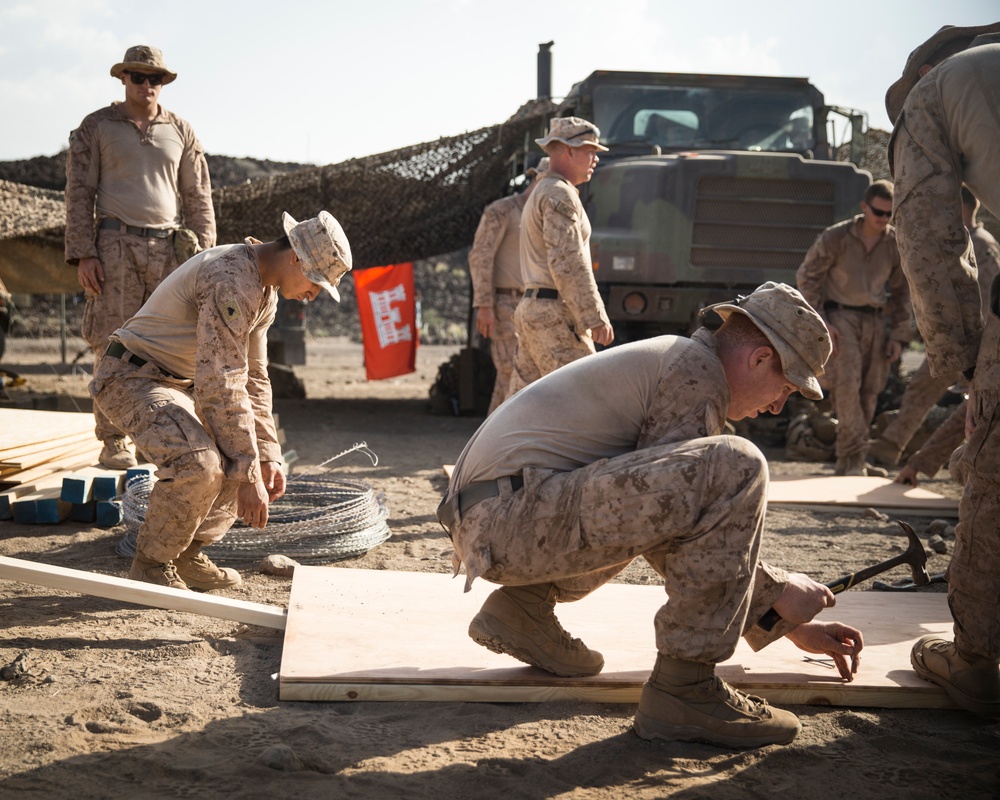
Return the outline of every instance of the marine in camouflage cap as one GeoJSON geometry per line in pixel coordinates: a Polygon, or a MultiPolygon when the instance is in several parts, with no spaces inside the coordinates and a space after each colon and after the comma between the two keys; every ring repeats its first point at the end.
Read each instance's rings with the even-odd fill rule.
{"type": "Polygon", "coordinates": [[[307,279],[325,289],[336,301],[340,302],[340,294],[336,287],[344,274],[352,269],[352,256],[348,240],[339,222],[328,211],[321,211],[318,216],[298,223],[288,212],[283,212],[282,219],[283,228],[296,254],[302,262],[302,270],[307,279]]]}
{"type": "Polygon", "coordinates": [[[829,331],[823,320],[796,289],[783,283],[766,282],[748,296],[740,296],[734,301],[712,305],[700,312],[708,328],[719,327],[733,312],[745,315],[762,331],[774,347],[780,359],[785,377],[798,388],[801,394],[818,401],[824,397],[817,377],[824,374],[825,365],[832,352],[832,343],[829,331]],[[719,319],[713,324],[710,315],[714,312],[719,319]]]}

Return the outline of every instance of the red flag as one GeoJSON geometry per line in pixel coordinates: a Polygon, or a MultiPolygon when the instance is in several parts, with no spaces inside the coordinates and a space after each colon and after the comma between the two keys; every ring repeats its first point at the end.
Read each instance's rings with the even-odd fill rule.
{"type": "Polygon", "coordinates": [[[414,372],[418,338],[412,262],[398,264],[368,268],[352,273],[356,292],[361,325],[367,378],[373,381],[414,372]]]}

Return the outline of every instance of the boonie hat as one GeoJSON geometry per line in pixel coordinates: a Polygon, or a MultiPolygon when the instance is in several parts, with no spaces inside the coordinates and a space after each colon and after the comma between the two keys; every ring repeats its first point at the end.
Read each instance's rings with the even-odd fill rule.
{"type": "Polygon", "coordinates": [[[166,68],[162,52],[157,48],[144,45],[136,45],[127,49],[122,61],[112,66],[110,71],[111,77],[120,78],[125,71],[158,72],[163,75],[163,84],[172,83],[178,75],[166,68]]]}
{"type": "Polygon", "coordinates": [[[748,296],[740,296],[735,301],[708,306],[700,312],[701,316],[714,310],[724,322],[732,313],[743,313],[764,333],[779,355],[784,376],[798,388],[801,395],[818,401],[824,397],[817,378],[824,374],[824,367],[832,352],[832,342],[825,322],[796,289],[783,283],[766,282],[748,296]]]}
{"type": "Polygon", "coordinates": [[[288,212],[283,212],[282,225],[294,251],[301,261],[302,272],[308,280],[323,287],[338,303],[341,298],[336,287],[344,274],[352,269],[352,257],[349,242],[339,222],[326,211],[321,211],[318,216],[298,223],[288,212]]]}
{"type": "Polygon", "coordinates": [[[596,125],[584,119],[577,117],[564,117],[551,119],[548,137],[534,140],[544,151],[552,141],[559,141],[571,147],[579,147],[585,145],[593,145],[600,151],[608,151],[608,148],[600,144],[600,130],[596,125]]]}
{"type": "Polygon", "coordinates": [[[891,85],[886,94],[885,100],[886,110],[890,119],[894,125],[898,120],[907,96],[920,79],[919,69],[935,59],[936,54],[947,46],[962,45],[961,49],[967,49],[978,35],[1000,31],[1000,21],[986,25],[965,27],[947,25],[942,27],[931,37],[911,52],[907,60],[901,77],[891,85]]]}

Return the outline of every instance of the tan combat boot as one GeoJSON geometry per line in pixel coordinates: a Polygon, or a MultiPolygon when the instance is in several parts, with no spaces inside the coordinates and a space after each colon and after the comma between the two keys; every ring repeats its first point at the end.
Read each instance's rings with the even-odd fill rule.
{"type": "Polygon", "coordinates": [[[644,684],[633,727],[640,738],[673,741],[696,741],[736,748],[749,748],[791,742],[802,728],[798,718],[789,712],[771,707],[761,698],[743,693],[715,676],[714,665],[673,659],[658,653],[656,665],[648,681],[644,684]]]}
{"type": "Polygon", "coordinates": [[[558,591],[552,583],[530,586],[504,587],[493,592],[470,624],[469,635],[474,641],[494,652],[508,655],[559,676],[576,677],[598,674],[604,666],[603,656],[598,652],[589,649],[581,640],[573,638],[563,628],[553,613],[558,591]]]}
{"type": "Polygon", "coordinates": [[[1000,717],[1000,669],[996,660],[971,657],[959,651],[955,643],[935,634],[928,634],[917,640],[911,651],[911,664],[919,676],[942,687],[957,705],[975,714],[990,717],[1000,717]]]}
{"type": "Polygon", "coordinates": [[[137,466],[137,461],[129,447],[125,437],[116,435],[105,438],[103,447],[99,457],[99,463],[107,468],[119,470],[124,470],[137,466]]]}
{"type": "Polygon", "coordinates": [[[175,559],[176,571],[189,588],[205,591],[232,587],[240,584],[242,580],[238,572],[231,568],[221,568],[215,565],[201,550],[203,543],[198,541],[194,541],[175,559]]]}
{"type": "Polygon", "coordinates": [[[188,586],[178,575],[174,561],[160,562],[145,555],[141,550],[137,549],[129,573],[130,579],[181,590],[188,590],[188,586]]]}

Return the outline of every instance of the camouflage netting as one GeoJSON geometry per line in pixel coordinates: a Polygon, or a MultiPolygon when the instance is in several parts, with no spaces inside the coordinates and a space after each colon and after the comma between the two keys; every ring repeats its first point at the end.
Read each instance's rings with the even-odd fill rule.
{"type": "Polygon", "coordinates": [[[279,212],[284,209],[297,219],[309,218],[325,208],[338,218],[351,242],[355,269],[421,259],[457,250],[470,244],[484,205],[504,195],[511,178],[522,170],[514,159],[530,133],[542,130],[553,107],[544,101],[527,104],[505,123],[395,151],[216,190],[214,194],[220,241],[237,241],[249,231],[260,238],[275,238],[281,234],[279,212]]]}
{"type": "MultiPolygon", "coordinates": [[[[248,234],[264,240],[281,236],[280,215],[285,210],[298,219],[309,218],[326,208],[340,220],[352,244],[355,268],[410,261],[445,254],[470,245],[484,205],[506,194],[510,180],[522,170],[516,158],[531,134],[540,135],[554,107],[549,101],[531,101],[502,124],[394,151],[321,167],[310,167],[233,185],[220,185],[213,191],[220,243],[237,242],[248,234]]],[[[60,248],[64,227],[62,216],[63,192],[26,187],[2,179],[13,176],[50,186],[61,185],[53,171],[65,163],[64,157],[0,163],[0,242],[43,238],[60,248]]],[[[0,264],[4,279],[17,264],[0,264]]]]}

